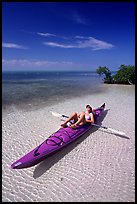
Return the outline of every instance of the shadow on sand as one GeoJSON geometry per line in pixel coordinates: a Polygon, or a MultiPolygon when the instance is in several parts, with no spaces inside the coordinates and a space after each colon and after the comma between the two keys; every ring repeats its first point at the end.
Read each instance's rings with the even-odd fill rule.
{"type": "MultiPolygon", "coordinates": [[[[52,155],[47,157],[46,159],[45,157],[45,160],[38,164],[35,169],[33,174],[33,178],[35,179],[39,177],[43,174],[49,169],[56,163],[61,159],[67,154],[75,148],[76,148],[78,144],[79,144],[84,140],[92,133],[98,130],[99,128],[100,130],[103,128],[95,127],[95,126],[93,127],[86,133],[82,136],[71,143],[64,147],[60,150],[52,155]]],[[[100,125],[102,125],[102,122],[105,117],[110,109],[106,109],[108,110],[105,110],[103,114],[100,117],[97,124],[100,125]]],[[[109,134],[111,134],[128,139],[130,139],[126,136],[123,136],[116,134],[111,133],[109,134]]],[[[108,131],[106,131],[102,130],[105,132],[109,133],[108,131]]]]}

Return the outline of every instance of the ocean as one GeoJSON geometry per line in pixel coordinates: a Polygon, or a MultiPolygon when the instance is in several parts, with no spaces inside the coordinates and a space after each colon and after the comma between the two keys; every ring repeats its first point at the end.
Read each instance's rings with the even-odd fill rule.
{"type": "Polygon", "coordinates": [[[6,71],[2,73],[2,110],[5,111],[7,110],[14,111],[15,108],[20,108],[26,110],[31,110],[36,109],[54,104],[68,99],[74,97],[78,97],[90,94],[99,93],[103,91],[103,87],[102,86],[103,82],[102,78],[96,72],[84,71],[76,71],[78,72],[70,71],[42,71],[19,71],[21,72],[12,71],[10,72],[6,71]]]}

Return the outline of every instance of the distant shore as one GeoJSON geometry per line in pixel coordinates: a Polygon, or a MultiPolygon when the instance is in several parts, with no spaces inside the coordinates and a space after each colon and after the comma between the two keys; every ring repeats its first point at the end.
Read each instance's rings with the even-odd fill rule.
{"type": "Polygon", "coordinates": [[[104,92],[95,93],[79,97],[74,97],[64,101],[59,101],[55,104],[50,105],[33,110],[24,111],[15,107],[14,111],[6,114],[3,113],[2,122],[2,201],[5,202],[135,202],[135,86],[103,84],[104,92]],[[74,111],[78,112],[84,109],[86,104],[90,104],[95,108],[105,102],[108,111],[102,122],[103,125],[126,133],[126,137],[118,136],[94,127],[90,134],[83,136],[59,152],[48,158],[36,166],[26,169],[18,170],[14,170],[10,168],[11,163],[18,159],[37,146],[54,132],[57,131],[61,123],[60,119],[52,116],[50,111],[55,111],[64,114],[69,115],[74,111]]]}

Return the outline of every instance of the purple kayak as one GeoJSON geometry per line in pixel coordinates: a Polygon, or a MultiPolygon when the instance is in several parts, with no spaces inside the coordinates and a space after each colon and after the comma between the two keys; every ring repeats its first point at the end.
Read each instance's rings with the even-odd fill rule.
{"type": "MultiPolygon", "coordinates": [[[[61,128],[57,131],[51,135],[42,143],[34,149],[18,160],[11,165],[11,168],[15,169],[19,169],[26,168],[33,166],[39,163],[45,159],[45,158],[61,149],[65,146],[72,142],[84,134],[91,129],[92,125],[91,124],[87,124],[85,125],[80,125],[75,129],[70,128],[72,127],[61,128]]],[[[103,105],[96,109],[95,112],[94,119],[96,124],[98,119],[99,118],[104,110],[105,106],[105,104],[103,104],[103,105]]]]}

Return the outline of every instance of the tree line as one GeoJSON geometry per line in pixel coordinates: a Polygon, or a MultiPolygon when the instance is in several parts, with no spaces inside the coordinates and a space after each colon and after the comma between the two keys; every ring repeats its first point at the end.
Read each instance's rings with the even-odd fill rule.
{"type": "Polygon", "coordinates": [[[131,65],[126,65],[122,64],[119,68],[117,72],[115,73],[117,74],[112,75],[112,74],[110,70],[110,69],[105,66],[99,66],[96,70],[96,72],[100,75],[104,74],[105,75],[104,79],[104,83],[115,84],[135,84],[135,66],[131,65]]]}

